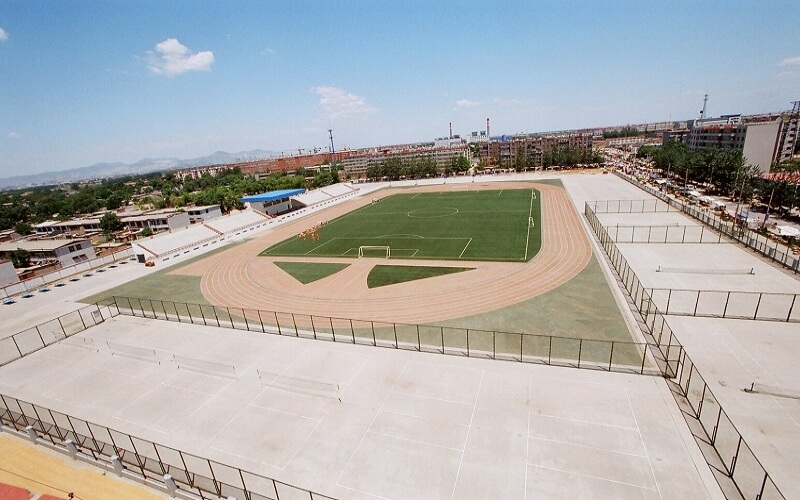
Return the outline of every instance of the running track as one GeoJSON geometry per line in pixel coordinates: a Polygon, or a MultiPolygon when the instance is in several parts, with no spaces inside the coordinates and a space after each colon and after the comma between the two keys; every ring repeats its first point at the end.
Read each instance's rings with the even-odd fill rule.
{"type": "MultiPolygon", "coordinates": [[[[472,267],[476,270],[372,289],[366,287],[366,278],[372,266],[384,262],[373,259],[323,259],[327,262],[343,262],[351,265],[342,271],[304,286],[274,265],[273,261],[309,260],[283,257],[273,258],[257,256],[264,248],[297,234],[320,221],[334,218],[371,202],[371,197],[358,198],[280,227],[237,246],[176,270],[175,274],[200,275],[202,294],[214,305],[240,308],[403,323],[424,323],[468,316],[512,305],[552,290],[576,276],[588,263],[592,251],[578,215],[566,192],[560,187],[535,183],[470,184],[469,189],[507,189],[536,187],[541,194],[543,228],[541,251],[527,263],[412,261],[392,259],[391,264],[472,267]]],[[[442,191],[448,186],[425,186],[413,191],[442,191]]]]}

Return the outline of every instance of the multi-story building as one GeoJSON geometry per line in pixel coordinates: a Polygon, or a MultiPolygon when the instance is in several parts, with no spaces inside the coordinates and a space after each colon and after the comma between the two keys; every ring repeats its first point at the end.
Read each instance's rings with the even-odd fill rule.
{"type": "Polygon", "coordinates": [[[436,163],[437,169],[442,170],[449,166],[453,160],[461,156],[470,159],[470,150],[467,143],[458,139],[458,143],[454,141],[451,145],[436,146],[431,143],[394,146],[364,150],[350,155],[341,161],[346,175],[350,179],[366,177],[367,168],[372,165],[376,165],[390,158],[398,158],[405,161],[423,158],[432,158],[436,163]]]}
{"type": "Polygon", "coordinates": [[[592,147],[592,133],[581,133],[548,134],[517,136],[508,138],[504,137],[500,140],[496,140],[480,144],[478,157],[488,164],[511,167],[515,162],[517,155],[521,152],[528,158],[533,158],[537,165],[541,164],[542,156],[545,152],[553,151],[559,148],[569,147],[584,151],[590,151],[592,147]]]}
{"type": "Polygon", "coordinates": [[[668,131],[664,135],[664,142],[676,140],[686,143],[692,150],[711,147],[732,147],[742,150],[745,160],[750,164],[759,168],[763,173],[767,173],[774,164],[791,158],[797,134],[797,120],[792,118],[788,112],[757,115],[724,115],[720,117],[693,121],[688,129],[668,131]]]}

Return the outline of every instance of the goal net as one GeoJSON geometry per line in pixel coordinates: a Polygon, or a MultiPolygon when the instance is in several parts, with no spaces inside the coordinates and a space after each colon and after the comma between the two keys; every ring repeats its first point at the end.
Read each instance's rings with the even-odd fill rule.
{"type": "Polygon", "coordinates": [[[389,246],[360,246],[358,250],[358,258],[370,257],[373,258],[384,258],[388,259],[391,255],[391,251],[389,246]]]}

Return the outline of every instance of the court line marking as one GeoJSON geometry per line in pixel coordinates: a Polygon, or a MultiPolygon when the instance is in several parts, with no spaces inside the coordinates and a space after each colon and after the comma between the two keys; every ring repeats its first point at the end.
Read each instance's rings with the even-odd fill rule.
{"type": "Polygon", "coordinates": [[[645,457],[654,483],[656,487],[656,490],[661,498],[664,498],[660,491],[660,489],[657,478],[654,471],[645,442],[641,434],[641,431],[638,425],[638,421],[636,418],[635,412],[633,408],[627,388],[623,387],[631,414],[633,418],[636,425],[636,431],[639,436],[642,445],[645,453],[645,457]]]}
{"type": "MultiPolygon", "coordinates": [[[[454,482],[451,498],[453,498],[458,484],[458,480],[463,464],[464,457],[467,444],[469,441],[470,432],[473,427],[474,417],[477,407],[477,403],[485,373],[485,370],[481,370],[481,377],[473,406],[473,409],[464,443],[464,451],[462,451],[458,469],[454,482]]],[[[527,461],[527,455],[526,457],[526,463],[527,461]]]]}
{"type": "Polygon", "coordinates": [[[658,492],[660,497],[662,498],[659,491],[657,489],[649,488],[634,484],[608,478],[591,475],[578,472],[559,469],[526,462],[526,466],[530,466],[553,471],[584,477],[601,480],[633,487],[639,489],[658,492]]]}
{"type": "Polygon", "coordinates": [[[562,444],[601,451],[640,458],[644,458],[650,461],[646,454],[644,455],[633,453],[620,451],[602,447],[566,441],[561,440],[529,435],[528,438],[548,442],[562,444]]]}
{"type": "Polygon", "coordinates": [[[386,402],[396,386],[399,379],[405,371],[409,364],[410,360],[406,360],[405,364],[393,382],[392,387],[386,394],[379,408],[375,412],[375,414],[369,426],[363,434],[358,444],[354,449],[348,461],[343,468],[335,484],[339,486],[343,476],[348,469],[353,459],[358,451],[361,447],[366,436],[376,421],[386,402]]]}
{"type": "MultiPolygon", "coordinates": [[[[367,433],[399,440],[412,443],[415,443],[458,452],[463,454],[465,449],[454,448],[449,446],[441,445],[429,442],[405,437],[369,430],[367,433]]],[[[465,447],[466,445],[466,439],[465,441],[465,447]]]]}

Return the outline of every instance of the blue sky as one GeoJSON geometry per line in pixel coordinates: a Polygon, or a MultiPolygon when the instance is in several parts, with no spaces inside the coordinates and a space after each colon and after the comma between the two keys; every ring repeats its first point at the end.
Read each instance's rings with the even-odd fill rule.
{"type": "Polygon", "coordinates": [[[254,149],[285,151],[328,146],[327,128],[333,127],[337,149],[428,140],[447,135],[449,121],[458,135],[484,129],[490,117],[492,134],[556,130],[697,117],[708,92],[708,115],[767,112],[788,109],[792,100],[800,100],[800,1],[567,1],[445,2],[405,0],[247,2],[175,1],[76,1],[0,0],[0,177],[80,167],[99,162],[134,162],[142,158],[203,156],[218,150],[233,152],[254,149]]]}

